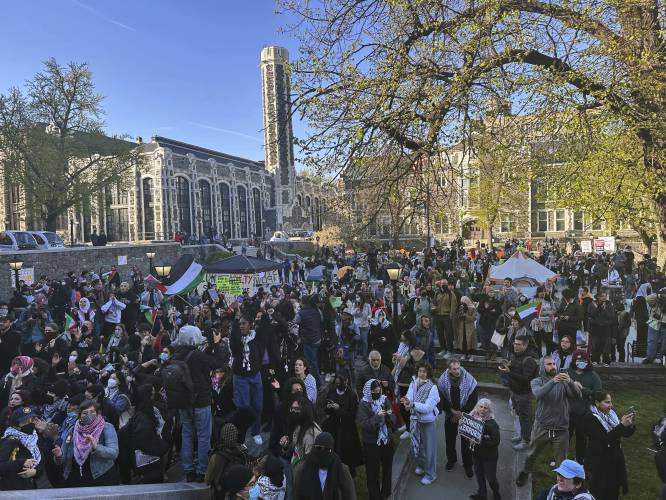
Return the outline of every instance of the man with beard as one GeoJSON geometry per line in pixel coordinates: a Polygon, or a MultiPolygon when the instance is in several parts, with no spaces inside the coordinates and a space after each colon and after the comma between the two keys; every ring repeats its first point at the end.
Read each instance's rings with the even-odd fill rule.
{"type": "Polygon", "coordinates": [[[537,400],[535,419],[532,430],[528,454],[521,472],[516,480],[516,485],[520,487],[525,484],[532,470],[535,460],[548,443],[552,444],[554,458],[557,466],[567,457],[569,438],[569,400],[581,398],[581,391],[574,383],[566,372],[558,372],[556,364],[551,356],[543,356],[538,377],[531,380],[531,389],[537,400]]]}
{"type": "Polygon", "coordinates": [[[116,295],[117,300],[124,304],[126,306],[121,315],[121,322],[125,325],[126,331],[130,334],[134,332],[138,318],[139,310],[139,297],[134,290],[130,289],[129,283],[123,281],[120,285],[119,291],[116,295]]]}
{"type": "Polygon", "coordinates": [[[328,432],[322,432],[315,440],[313,449],[301,463],[297,465],[294,471],[294,500],[356,500],[356,493],[353,480],[347,467],[333,450],[335,446],[333,437],[328,432]]]}
{"type": "Polygon", "coordinates": [[[381,354],[377,351],[370,351],[368,358],[368,364],[358,373],[356,394],[363,394],[363,388],[368,380],[376,379],[379,380],[382,386],[382,394],[390,394],[394,391],[395,382],[391,372],[386,365],[382,365],[382,359],[381,354]]]}
{"type": "Polygon", "coordinates": [[[0,309],[0,376],[4,376],[9,372],[12,360],[19,354],[20,336],[19,332],[14,328],[11,320],[8,314],[8,308],[4,304],[0,309]]]}

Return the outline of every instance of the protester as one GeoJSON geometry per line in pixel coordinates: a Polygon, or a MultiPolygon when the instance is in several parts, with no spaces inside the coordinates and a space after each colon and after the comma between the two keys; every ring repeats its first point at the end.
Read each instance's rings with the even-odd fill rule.
{"type": "Polygon", "coordinates": [[[495,418],[491,401],[485,398],[480,398],[470,413],[471,417],[484,421],[483,432],[481,442],[474,447],[472,452],[478,489],[476,494],[470,495],[470,498],[474,500],[487,500],[487,482],[493,494],[493,500],[501,500],[500,489],[497,477],[497,466],[499,455],[498,450],[500,442],[500,430],[495,418]]]}
{"type": "Polygon", "coordinates": [[[8,420],[8,426],[4,431],[0,444],[0,490],[24,490],[36,488],[36,479],[44,468],[40,446],[40,438],[35,428],[34,421],[36,417],[36,412],[28,406],[19,406],[11,415],[8,420]]]}
{"type": "Polygon", "coordinates": [[[557,475],[557,483],[549,490],[543,492],[536,500],[596,500],[588,491],[585,482],[586,476],[585,471],[580,464],[572,460],[567,459],[562,462],[559,467],[553,470],[557,475]]]}
{"type": "Polygon", "coordinates": [[[393,375],[387,366],[383,364],[381,354],[377,351],[370,351],[368,358],[368,364],[358,373],[356,394],[362,395],[364,387],[368,380],[375,379],[379,380],[382,386],[383,394],[390,395],[394,390],[395,384],[393,375]]]}
{"type": "Polygon", "coordinates": [[[582,424],[582,419],[592,404],[593,394],[602,389],[602,382],[599,376],[594,369],[586,350],[579,349],[574,352],[571,366],[568,368],[568,373],[574,383],[581,390],[581,398],[570,400],[570,426],[569,431],[570,437],[575,434],[576,461],[581,464],[584,464],[588,438],[582,424]]]}

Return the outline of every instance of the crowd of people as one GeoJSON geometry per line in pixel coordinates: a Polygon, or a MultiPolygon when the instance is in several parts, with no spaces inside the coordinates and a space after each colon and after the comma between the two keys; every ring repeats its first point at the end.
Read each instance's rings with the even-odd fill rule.
{"type": "Polygon", "coordinates": [[[179,461],[186,481],[208,483],[215,498],[316,499],[355,499],[357,468],[364,466],[368,499],[387,499],[392,493],[394,443],[408,439],[415,458],[415,472],[424,486],[438,481],[437,420],[444,418],[446,471],[452,471],[460,459],[464,474],[478,483],[471,499],[501,498],[497,472],[501,435],[491,400],[480,397],[476,379],[462,364],[476,355],[498,360],[498,374],[509,390],[514,423],[513,449],[527,453],[516,484],[522,486],[550,443],[553,453],[547,457],[559,481],[543,498],[613,500],[629,487],[621,442],[635,433],[636,412],[616,415],[611,396],[604,388],[595,367],[629,358],[623,347],[633,318],[639,335],[631,353],[636,356],[644,340],[646,362],[661,362],[666,340],[666,289],[661,289],[661,269],[649,258],[636,263],[630,248],[610,255],[585,256],[576,248],[543,247],[537,259],[560,275],[536,291],[537,313],[523,318],[517,310],[530,300],[508,279],[496,287],[485,282],[491,266],[520,248],[518,241],[507,242],[502,252],[480,246],[465,250],[461,241],[414,255],[404,252],[393,257],[401,266],[399,281],[392,287],[387,272],[388,254],[372,249],[357,255],[339,247],[322,247],[314,259],[285,262],[280,272],[282,284],[234,297],[207,283],[185,296],[164,296],[160,283],[149,274],[146,279],[135,269],[124,281],[114,266],[108,273],[71,272],[57,279],[43,275],[33,286],[21,283],[9,303],[0,303],[0,373],[2,380],[0,424],[0,490],[163,482],[171,466],[179,461]],[[459,422],[468,416],[484,423],[478,444],[459,432],[459,422]],[[315,285],[306,283],[308,272],[322,264],[326,275],[315,285]],[[569,458],[569,442],[575,434],[575,457],[569,458]],[[437,378],[433,377],[438,361],[447,367],[437,378]],[[622,287],[619,300],[613,287],[622,287]]]}

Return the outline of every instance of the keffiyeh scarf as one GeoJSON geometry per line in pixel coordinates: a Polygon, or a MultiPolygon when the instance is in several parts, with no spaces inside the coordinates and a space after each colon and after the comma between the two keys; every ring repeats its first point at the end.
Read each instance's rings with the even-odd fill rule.
{"type": "Polygon", "coordinates": [[[260,498],[267,500],[284,500],[286,493],[286,477],[283,476],[282,486],[277,486],[272,483],[269,477],[265,476],[261,476],[257,482],[260,492],[260,498]]]}
{"type": "Polygon", "coordinates": [[[242,364],[243,368],[247,371],[251,371],[250,352],[250,348],[249,343],[255,338],[256,334],[255,330],[251,330],[247,336],[241,336],[241,340],[243,345],[243,355],[242,364]]]}
{"type": "MultiPolygon", "coordinates": [[[[86,439],[86,436],[91,435],[98,440],[104,428],[105,422],[104,418],[100,415],[97,415],[96,419],[88,426],[81,425],[81,421],[77,420],[74,427],[73,438],[74,448],[73,453],[75,461],[82,468],[83,465],[92,451],[92,447],[86,439]]],[[[83,474],[82,469],[80,474],[83,474]]]]}
{"type": "MultiPolygon", "coordinates": [[[[425,403],[430,395],[431,390],[434,385],[430,379],[422,382],[418,379],[414,377],[414,382],[416,385],[416,389],[414,399],[411,403],[425,403]]],[[[420,449],[420,431],[418,427],[418,414],[412,405],[410,420],[411,421],[410,430],[410,435],[413,451],[416,457],[420,449]]]]}
{"type": "MultiPolygon", "coordinates": [[[[386,396],[382,394],[379,399],[375,400],[372,398],[371,387],[372,383],[378,379],[370,379],[365,384],[363,388],[363,400],[371,405],[372,411],[376,414],[385,409],[386,396]]],[[[385,423],[382,423],[379,430],[377,442],[377,445],[382,445],[388,443],[389,435],[388,429],[385,423]]]]}
{"type": "Polygon", "coordinates": [[[611,431],[620,424],[620,420],[614,410],[611,409],[606,415],[598,409],[595,405],[591,405],[590,409],[593,415],[597,418],[604,428],[607,433],[611,431]]]}
{"type": "Polygon", "coordinates": [[[41,461],[41,453],[38,446],[38,435],[36,431],[31,434],[24,433],[12,427],[8,427],[5,431],[3,438],[8,437],[14,438],[21,442],[22,445],[28,449],[32,456],[37,461],[38,465],[41,461]]]}
{"type": "MultiPolygon", "coordinates": [[[[471,374],[461,367],[460,384],[460,406],[464,407],[470,396],[477,386],[477,382],[471,374]]],[[[438,387],[440,390],[450,403],[452,403],[451,394],[452,381],[451,381],[448,368],[441,376],[438,382],[438,387]]]]}

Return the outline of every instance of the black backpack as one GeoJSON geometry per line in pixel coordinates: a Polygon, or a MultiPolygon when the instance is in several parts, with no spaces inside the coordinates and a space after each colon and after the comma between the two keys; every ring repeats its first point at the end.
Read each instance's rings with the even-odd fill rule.
{"type": "Polygon", "coordinates": [[[196,349],[189,352],[183,360],[171,359],[160,371],[164,388],[166,392],[168,409],[185,409],[191,407],[196,397],[195,389],[188,364],[189,359],[196,350],[196,349]]]}

